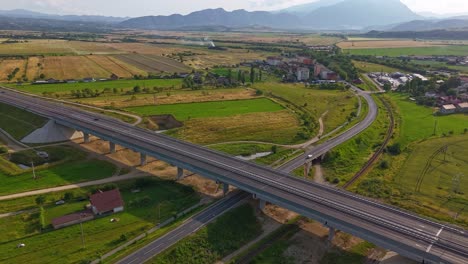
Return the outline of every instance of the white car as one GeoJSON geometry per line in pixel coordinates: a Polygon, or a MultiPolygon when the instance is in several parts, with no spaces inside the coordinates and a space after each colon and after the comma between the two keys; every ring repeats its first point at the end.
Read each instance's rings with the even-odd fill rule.
{"type": "Polygon", "coordinates": [[[312,159],[313,157],[313,155],[309,155],[311,154],[307,155],[307,159],[312,159]]]}
{"type": "Polygon", "coordinates": [[[23,243],[21,243],[17,245],[17,248],[20,248],[25,247],[25,244],[23,243]]]}
{"type": "Polygon", "coordinates": [[[61,205],[65,204],[65,201],[64,200],[60,200],[56,202],[55,201],[55,205],[61,205]]]}

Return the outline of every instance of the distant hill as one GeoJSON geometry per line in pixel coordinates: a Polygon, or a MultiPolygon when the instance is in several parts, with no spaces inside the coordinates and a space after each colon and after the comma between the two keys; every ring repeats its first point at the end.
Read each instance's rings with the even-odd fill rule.
{"type": "Polygon", "coordinates": [[[308,26],[315,27],[321,29],[361,29],[369,26],[378,25],[385,25],[405,22],[422,18],[413,12],[399,0],[345,0],[336,4],[329,6],[319,8],[304,17],[304,23],[308,26]]]}
{"type": "Polygon", "coordinates": [[[275,13],[288,13],[295,14],[301,16],[306,15],[318,9],[319,8],[333,5],[345,1],[343,0],[320,0],[318,1],[304,4],[292,6],[288,8],[276,11],[275,13]]]}
{"type": "Polygon", "coordinates": [[[5,30],[24,30],[41,31],[48,32],[52,31],[59,32],[57,31],[66,32],[81,32],[100,33],[109,31],[111,27],[107,25],[102,23],[90,22],[82,22],[78,23],[75,21],[67,21],[51,19],[31,18],[18,18],[12,17],[0,16],[0,29],[5,30]]]}
{"type": "Polygon", "coordinates": [[[96,16],[80,15],[60,15],[48,14],[37,12],[21,9],[16,9],[14,10],[0,10],[0,16],[6,17],[19,18],[45,19],[49,19],[65,21],[89,22],[110,23],[119,23],[128,19],[128,17],[124,18],[120,17],[96,16]]]}
{"type": "Polygon", "coordinates": [[[154,16],[149,16],[130,19],[121,23],[120,26],[126,28],[153,29],[172,29],[192,27],[209,26],[239,27],[260,26],[279,28],[294,28],[301,24],[301,20],[297,16],[285,13],[275,14],[268,12],[258,11],[254,12],[250,12],[243,10],[237,10],[230,12],[220,8],[218,9],[208,9],[191,13],[187,15],[154,16]]]}
{"type": "Polygon", "coordinates": [[[427,31],[443,29],[447,30],[454,29],[468,29],[468,18],[463,19],[463,17],[458,19],[454,18],[453,19],[433,20],[416,20],[399,24],[389,29],[389,31],[427,31]]]}
{"type": "Polygon", "coordinates": [[[423,39],[446,40],[468,40],[468,29],[463,30],[442,30],[420,31],[371,31],[365,34],[358,35],[359,37],[376,38],[394,38],[417,39],[423,39]]]}

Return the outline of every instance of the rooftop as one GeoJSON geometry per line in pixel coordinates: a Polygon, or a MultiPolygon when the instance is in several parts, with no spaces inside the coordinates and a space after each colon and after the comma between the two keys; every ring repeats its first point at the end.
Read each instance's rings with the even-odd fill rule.
{"type": "Polygon", "coordinates": [[[124,203],[119,190],[118,189],[114,189],[114,190],[103,192],[99,192],[95,194],[91,195],[90,199],[91,205],[95,207],[98,212],[106,212],[111,211],[115,208],[121,207],[125,204],[124,203]]]}

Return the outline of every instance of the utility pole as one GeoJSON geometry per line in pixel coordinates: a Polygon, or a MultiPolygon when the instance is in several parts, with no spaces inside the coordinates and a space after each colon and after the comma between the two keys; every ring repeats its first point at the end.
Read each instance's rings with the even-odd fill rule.
{"type": "Polygon", "coordinates": [[[34,163],[35,162],[31,161],[33,175],[33,179],[36,180],[36,176],[35,172],[34,163]]]}

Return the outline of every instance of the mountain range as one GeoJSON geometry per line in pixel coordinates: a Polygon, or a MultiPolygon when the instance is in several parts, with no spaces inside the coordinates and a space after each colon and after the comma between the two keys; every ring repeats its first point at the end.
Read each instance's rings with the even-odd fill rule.
{"type": "Polygon", "coordinates": [[[40,19],[57,20],[64,21],[87,22],[112,23],[119,23],[129,19],[128,17],[124,18],[120,17],[98,16],[80,15],[60,15],[48,14],[37,12],[21,9],[15,9],[13,10],[0,10],[0,16],[4,17],[15,18],[40,19]]]}

